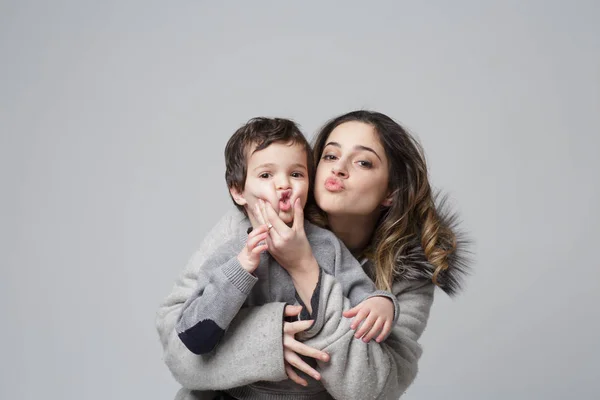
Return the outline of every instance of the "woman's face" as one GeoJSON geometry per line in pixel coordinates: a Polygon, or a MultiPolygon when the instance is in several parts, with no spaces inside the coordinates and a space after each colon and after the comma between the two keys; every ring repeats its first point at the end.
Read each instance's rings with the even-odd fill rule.
{"type": "Polygon", "coordinates": [[[350,121],[339,125],[331,133],[327,139],[317,167],[314,194],[318,206],[330,216],[341,215],[349,215],[360,216],[377,215],[382,205],[389,206],[391,201],[388,197],[388,160],[377,133],[371,125],[356,121],[350,121]]]}

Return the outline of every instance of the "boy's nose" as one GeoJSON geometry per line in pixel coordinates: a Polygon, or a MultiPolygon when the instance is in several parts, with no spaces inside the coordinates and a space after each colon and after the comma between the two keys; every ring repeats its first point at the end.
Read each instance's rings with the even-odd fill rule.
{"type": "Polygon", "coordinates": [[[284,177],[279,177],[276,181],[276,187],[278,190],[282,190],[287,189],[291,187],[289,179],[288,179],[284,177]]]}

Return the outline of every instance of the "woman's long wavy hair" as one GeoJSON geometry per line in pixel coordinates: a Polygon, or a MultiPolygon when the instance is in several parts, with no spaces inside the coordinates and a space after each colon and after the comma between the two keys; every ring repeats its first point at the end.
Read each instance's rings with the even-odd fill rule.
{"type": "MultiPolygon", "coordinates": [[[[377,224],[370,243],[364,251],[356,256],[365,256],[372,260],[374,265],[373,278],[378,289],[390,290],[395,278],[401,274],[401,267],[398,262],[416,241],[420,243],[427,261],[435,268],[431,278],[434,284],[438,285],[438,274],[448,269],[450,259],[457,246],[456,236],[450,224],[441,217],[436,209],[435,198],[430,187],[424,153],[420,144],[403,128],[388,116],[377,112],[359,110],[342,115],[327,122],[313,141],[313,152],[315,163],[319,162],[328,137],[337,126],[350,121],[358,121],[371,125],[377,133],[386,153],[389,164],[389,189],[394,197],[392,204],[383,211],[377,224]]],[[[327,227],[326,216],[313,202],[307,210],[307,217],[317,224],[327,227]]]]}

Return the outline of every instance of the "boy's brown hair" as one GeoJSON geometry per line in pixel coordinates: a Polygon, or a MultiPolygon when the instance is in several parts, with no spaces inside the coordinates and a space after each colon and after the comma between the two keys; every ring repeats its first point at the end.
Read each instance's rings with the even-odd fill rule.
{"type": "MultiPolygon", "coordinates": [[[[309,183],[309,203],[312,199],[312,186],[314,175],[314,166],[312,150],[309,143],[296,124],[292,120],[281,118],[274,118],[258,117],[250,120],[236,131],[228,141],[224,151],[226,166],[225,179],[229,189],[234,188],[240,192],[244,191],[247,172],[248,157],[253,153],[264,149],[273,143],[298,144],[303,146],[307,159],[307,163],[309,183]],[[255,149],[250,153],[252,145],[256,145],[255,149]]],[[[246,213],[245,208],[233,202],[242,212],[246,213]]]]}

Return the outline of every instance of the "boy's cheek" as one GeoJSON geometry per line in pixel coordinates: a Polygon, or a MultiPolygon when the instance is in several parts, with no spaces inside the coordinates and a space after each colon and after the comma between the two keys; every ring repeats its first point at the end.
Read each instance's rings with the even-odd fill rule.
{"type": "Polygon", "coordinates": [[[265,194],[260,197],[260,198],[265,200],[270,203],[273,209],[277,211],[279,210],[279,200],[275,193],[270,194],[266,193],[265,194]]]}
{"type": "Polygon", "coordinates": [[[304,209],[307,202],[308,194],[308,192],[305,192],[301,194],[293,199],[294,203],[295,202],[296,198],[300,198],[301,204],[302,209],[304,209]]]}
{"type": "Polygon", "coordinates": [[[260,187],[260,188],[253,189],[251,194],[254,199],[252,200],[257,203],[259,199],[263,199],[268,201],[273,205],[274,201],[276,202],[277,198],[276,193],[274,187],[260,187]]]}

